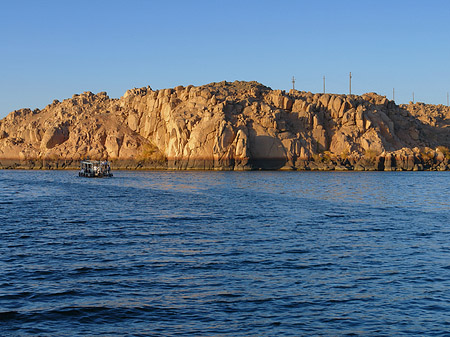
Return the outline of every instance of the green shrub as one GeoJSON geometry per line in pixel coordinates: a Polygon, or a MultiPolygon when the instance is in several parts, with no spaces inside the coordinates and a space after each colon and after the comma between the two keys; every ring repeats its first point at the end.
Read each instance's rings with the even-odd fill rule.
{"type": "Polygon", "coordinates": [[[420,152],[420,154],[423,160],[426,161],[433,160],[435,156],[435,152],[430,149],[422,149],[420,152]]]}
{"type": "Polygon", "coordinates": [[[340,158],[343,160],[345,160],[349,157],[350,151],[347,149],[346,149],[340,154],[340,158]]]}
{"type": "Polygon", "coordinates": [[[166,159],[164,155],[159,149],[157,146],[151,143],[147,143],[142,146],[142,150],[140,155],[138,156],[138,160],[146,162],[151,161],[165,161],[166,159]]]}
{"type": "Polygon", "coordinates": [[[378,152],[372,149],[367,149],[364,153],[364,155],[365,159],[371,161],[375,161],[376,157],[380,154],[378,152]]]}

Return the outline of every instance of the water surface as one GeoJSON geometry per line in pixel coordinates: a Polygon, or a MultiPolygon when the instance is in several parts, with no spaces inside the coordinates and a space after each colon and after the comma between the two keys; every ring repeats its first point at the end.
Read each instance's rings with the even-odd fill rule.
{"type": "Polygon", "coordinates": [[[194,335],[221,336],[336,336],[355,335],[378,336],[448,336],[450,332],[450,202],[448,197],[450,172],[116,172],[113,179],[78,179],[76,171],[0,171],[0,334],[16,336],[36,335],[79,336],[151,335],[156,336],[194,335]]]}

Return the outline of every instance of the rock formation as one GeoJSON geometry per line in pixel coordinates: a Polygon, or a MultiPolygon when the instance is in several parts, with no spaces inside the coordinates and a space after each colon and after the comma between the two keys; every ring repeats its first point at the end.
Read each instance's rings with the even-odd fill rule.
{"type": "Polygon", "coordinates": [[[114,168],[205,169],[229,170],[272,169],[352,170],[449,170],[450,122],[450,109],[445,106],[426,105],[422,103],[400,105],[374,93],[360,95],[314,94],[309,92],[273,90],[256,82],[224,82],[195,87],[191,86],[154,91],[149,87],[129,90],[119,99],[110,99],[105,92],[96,94],[86,92],[60,102],[56,100],[42,110],[23,109],[12,112],[0,122],[0,167],[50,168],[77,167],[79,160],[85,157],[112,160],[114,168]]]}

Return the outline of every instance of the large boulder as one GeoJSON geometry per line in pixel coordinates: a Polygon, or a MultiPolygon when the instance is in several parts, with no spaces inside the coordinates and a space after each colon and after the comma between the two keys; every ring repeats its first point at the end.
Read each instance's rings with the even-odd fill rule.
{"type": "Polygon", "coordinates": [[[50,149],[65,142],[65,141],[69,139],[69,131],[67,127],[63,125],[59,125],[57,126],[53,126],[46,130],[43,136],[41,143],[41,148],[48,149],[50,149]]]}

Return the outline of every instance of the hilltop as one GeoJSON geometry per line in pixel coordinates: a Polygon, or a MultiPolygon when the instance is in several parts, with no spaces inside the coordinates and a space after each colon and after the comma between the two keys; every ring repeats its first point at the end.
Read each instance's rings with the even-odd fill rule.
{"type": "Polygon", "coordinates": [[[418,103],[399,105],[383,96],[372,93],[356,95],[320,94],[294,90],[288,92],[272,89],[256,82],[223,82],[197,86],[179,86],[171,89],[153,90],[149,87],[128,90],[120,99],[112,99],[104,92],[96,94],[86,92],[60,102],[56,100],[41,110],[20,109],[13,112],[0,121],[0,168],[49,168],[77,167],[80,159],[86,158],[112,160],[114,168],[205,169],[234,170],[267,169],[360,170],[449,170],[450,122],[450,110],[447,106],[418,103]]]}

